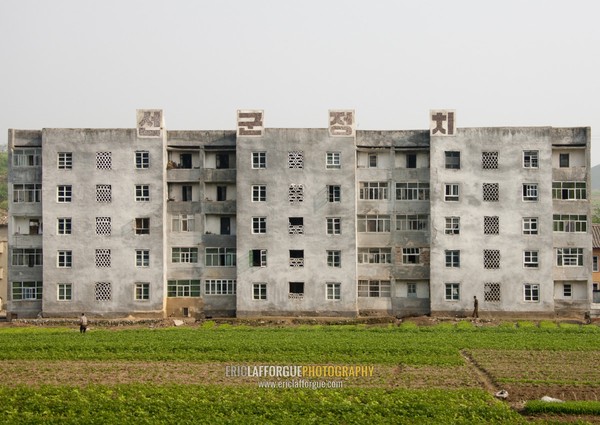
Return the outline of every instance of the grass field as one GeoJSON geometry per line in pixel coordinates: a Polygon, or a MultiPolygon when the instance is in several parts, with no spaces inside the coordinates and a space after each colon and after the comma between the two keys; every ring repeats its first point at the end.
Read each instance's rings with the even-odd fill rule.
{"type": "Polygon", "coordinates": [[[397,326],[340,325],[336,326],[257,327],[222,325],[207,322],[202,325],[173,328],[96,328],[83,335],[73,328],[41,327],[0,327],[0,423],[266,423],[530,423],[559,423],[576,419],[585,423],[600,423],[600,374],[597,364],[600,357],[600,326],[546,323],[534,324],[529,322],[507,323],[500,326],[476,326],[468,321],[430,326],[417,326],[410,322],[397,326]],[[307,373],[301,377],[231,376],[228,368],[242,366],[299,366],[307,373]],[[310,366],[339,370],[351,368],[372,369],[372,374],[356,376],[307,376],[310,366]],[[571,401],[551,407],[526,401],[538,399],[544,395],[571,401]],[[499,389],[507,390],[510,397],[505,401],[498,401],[492,395],[499,389]],[[335,383],[337,388],[310,388],[335,383]]]}

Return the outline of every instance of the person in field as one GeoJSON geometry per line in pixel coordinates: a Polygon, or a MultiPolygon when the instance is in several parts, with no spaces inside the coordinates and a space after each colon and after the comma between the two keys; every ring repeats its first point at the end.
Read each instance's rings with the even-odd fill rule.
{"type": "Polygon", "coordinates": [[[87,329],[88,321],[87,316],[86,318],[85,313],[82,313],[80,318],[79,321],[80,329],[80,333],[85,333],[87,329]]]}
{"type": "Polygon", "coordinates": [[[472,317],[474,318],[478,318],[478,300],[476,296],[473,297],[474,299],[473,303],[474,307],[472,317]]]}

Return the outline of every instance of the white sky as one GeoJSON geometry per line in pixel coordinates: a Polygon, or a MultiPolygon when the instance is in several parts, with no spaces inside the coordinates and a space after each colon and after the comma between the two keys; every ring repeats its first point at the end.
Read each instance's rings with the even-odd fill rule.
{"type": "Polygon", "coordinates": [[[50,127],[134,128],[136,108],[164,108],[168,129],[235,129],[235,109],[264,109],[266,127],[327,127],[327,109],[356,109],[358,129],[427,129],[429,108],[457,109],[457,127],[498,126],[592,126],[593,165],[600,164],[600,0],[505,0],[496,2],[476,0],[305,0],[299,1],[271,0],[0,0],[0,143],[6,143],[7,128],[38,129],[50,127]]]}

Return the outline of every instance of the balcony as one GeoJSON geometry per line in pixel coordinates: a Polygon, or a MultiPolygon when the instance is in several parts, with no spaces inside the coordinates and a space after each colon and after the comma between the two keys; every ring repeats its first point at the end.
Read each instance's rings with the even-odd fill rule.
{"type": "Polygon", "coordinates": [[[203,169],[200,176],[203,181],[208,182],[236,182],[236,169],[203,169]]]}
{"type": "Polygon", "coordinates": [[[172,168],[167,170],[167,182],[182,182],[199,181],[203,171],[198,168],[172,168]]]}
{"type": "Polygon", "coordinates": [[[216,201],[206,200],[202,201],[201,208],[202,213],[207,214],[223,214],[236,215],[236,200],[222,201],[216,201]]]}

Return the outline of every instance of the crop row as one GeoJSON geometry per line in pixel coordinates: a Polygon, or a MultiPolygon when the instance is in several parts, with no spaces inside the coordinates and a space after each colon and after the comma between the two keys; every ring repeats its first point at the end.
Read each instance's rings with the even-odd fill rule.
{"type": "Polygon", "coordinates": [[[300,363],[338,363],[433,365],[464,365],[459,351],[463,349],[583,351],[597,351],[600,328],[595,325],[576,329],[527,329],[495,327],[478,328],[472,327],[366,328],[334,326],[327,327],[282,328],[216,327],[209,329],[199,327],[155,329],[134,329],[118,330],[94,329],[83,335],[72,328],[6,328],[0,330],[0,360],[121,360],[154,361],[233,362],[300,363]]]}
{"type": "Polygon", "coordinates": [[[247,424],[288,423],[292,424],[313,423],[369,423],[373,424],[384,423],[406,424],[423,423],[525,423],[523,419],[505,404],[493,400],[491,396],[479,390],[464,391],[355,389],[327,390],[296,389],[292,390],[271,390],[243,387],[189,386],[157,386],[124,385],[120,386],[91,386],[83,388],[63,387],[44,387],[36,390],[26,387],[14,389],[0,388],[0,416],[5,423],[18,424],[26,423],[63,424],[86,423],[90,424],[127,423],[159,424],[166,423],[243,423],[247,424]]]}

